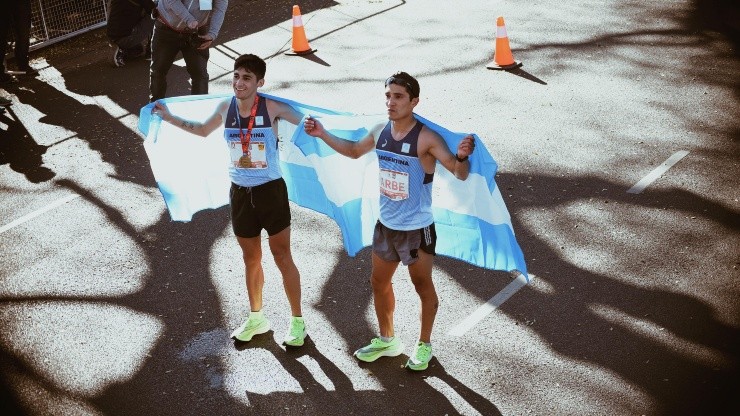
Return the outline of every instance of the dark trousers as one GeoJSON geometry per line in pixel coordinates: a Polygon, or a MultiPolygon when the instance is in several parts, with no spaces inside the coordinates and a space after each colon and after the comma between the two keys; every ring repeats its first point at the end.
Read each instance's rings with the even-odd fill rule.
{"type": "Polygon", "coordinates": [[[0,0],[0,57],[2,60],[3,69],[5,69],[5,57],[7,50],[9,30],[13,30],[15,45],[14,53],[17,67],[22,70],[28,69],[29,65],[30,30],[31,26],[31,5],[30,0],[0,0]]]}
{"type": "Polygon", "coordinates": [[[143,52],[145,46],[150,42],[154,25],[154,20],[149,16],[144,16],[132,29],[131,33],[127,36],[113,40],[112,41],[115,45],[125,50],[137,50],[139,49],[143,52]]]}
{"type": "Polygon", "coordinates": [[[199,50],[190,43],[191,34],[177,32],[156,20],[152,40],[152,60],[150,68],[150,102],[165,97],[167,86],[167,75],[178,53],[181,52],[191,79],[191,94],[207,94],[209,77],[207,66],[209,55],[209,49],[199,50]]]}

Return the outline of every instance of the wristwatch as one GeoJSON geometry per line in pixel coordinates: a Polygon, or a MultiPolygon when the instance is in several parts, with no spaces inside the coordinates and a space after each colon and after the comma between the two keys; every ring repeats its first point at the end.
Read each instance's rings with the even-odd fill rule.
{"type": "Polygon", "coordinates": [[[455,157],[458,162],[464,162],[468,160],[469,156],[465,156],[464,158],[460,158],[456,152],[455,157]]]}

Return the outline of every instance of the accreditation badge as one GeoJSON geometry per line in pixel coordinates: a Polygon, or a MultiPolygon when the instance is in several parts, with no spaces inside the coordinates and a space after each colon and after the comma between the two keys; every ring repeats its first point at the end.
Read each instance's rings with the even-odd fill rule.
{"type": "Polygon", "coordinates": [[[249,148],[249,154],[251,158],[251,164],[250,169],[266,169],[268,166],[267,161],[266,148],[266,144],[263,142],[251,142],[249,148]]]}

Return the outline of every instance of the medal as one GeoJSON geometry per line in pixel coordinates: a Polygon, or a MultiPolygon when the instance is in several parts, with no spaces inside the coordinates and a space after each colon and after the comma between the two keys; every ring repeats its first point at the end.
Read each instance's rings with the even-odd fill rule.
{"type": "Polygon", "coordinates": [[[259,97],[255,92],[255,99],[251,111],[246,134],[242,133],[241,121],[241,117],[239,114],[238,104],[236,107],[238,124],[239,124],[239,131],[240,141],[242,146],[243,156],[240,157],[238,164],[240,168],[252,168],[252,165],[249,148],[251,140],[251,133],[257,111],[259,99],[259,97]]]}

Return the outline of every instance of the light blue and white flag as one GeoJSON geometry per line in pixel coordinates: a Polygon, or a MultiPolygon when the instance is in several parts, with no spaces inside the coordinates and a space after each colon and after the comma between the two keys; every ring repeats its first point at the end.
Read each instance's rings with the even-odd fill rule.
{"type": "MultiPolygon", "coordinates": [[[[355,160],[338,154],[324,143],[305,133],[303,127],[281,122],[278,128],[282,174],[287,184],[290,200],[299,205],[327,215],[336,221],[340,228],[345,249],[351,257],[372,243],[372,232],[379,213],[378,165],[375,151],[355,160]]],[[[521,272],[528,279],[524,256],[516,240],[508,211],[494,179],[498,166],[477,135],[475,151],[470,157],[471,169],[467,181],[460,181],[439,164],[436,170],[433,188],[433,211],[438,238],[436,249],[438,254],[456,258],[487,269],[521,272]]],[[[152,103],[140,110],[139,130],[146,136],[144,144],[156,180],[172,219],[176,221],[190,221],[193,215],[200,210],[217,208],[229,203],[228,151],[223,142],[223,130],[219,129],[205,139],[186,132],[151,114],[152,103]]],[[[355,141],[364,137],[373,126],[387,121],[387,115],[358,115],[321,108],[266,94],[260,95],[289,104],[302,113],[320,119],[326,129],[341,138],[355,141]]],[[[189,120],[202,121],[211,115],[220,101],[230,98],[231,94],[174,97],[163,99],[172,113],[189,120]]],[[[452,132],[416,114],[419,120],[441,135],[453,151],[465,134],[452,132]]]]}

